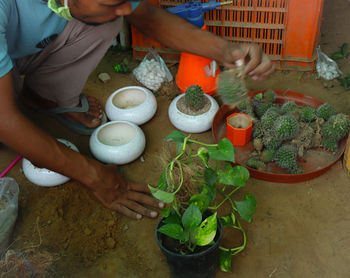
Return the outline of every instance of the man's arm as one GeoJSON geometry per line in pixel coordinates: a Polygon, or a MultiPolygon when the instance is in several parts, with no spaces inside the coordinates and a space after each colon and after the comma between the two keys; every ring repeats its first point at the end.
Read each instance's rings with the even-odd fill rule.
{"type": "Polygon", "coordinates": [[[117,166],[107,166],[93,159],[86,157],[81,154],[70,149],[47,134],[37,127],[22,114],[17,107],[15,102],[13,84],[11,73],[8,73],[0,79],[0,141],[25,157],[37,166],[47,168],[65,175],[82,183],[92,190],[96,197],[106,206],[130,217],[135,218],[141,218],[141,214],[146,216],[155,217],[155,213],[141,206],[140,203],[150,205],[155,207],[159,207],[158,201],[142,192],[147,192],[147,187],[129,182],[125,181],[118,173],[117,166]]]}
{"type": "Polygon", "coordinates": [[[253,79],[262,80],[266,78],[273,70],[273,66],[269,58],[263,52],[259,46],[254,44],[235,44],[221,38],[208,31],[203,31],[180,17],[172,14],[160,8],[152,6],[148,2],[144,0],[140,4],[131,15],[126,17],[128,21],[144,34],[166,46],[184,52],[191,53],[213,59],[227,67],[234,67],[237,60],[241,59],[245,59],[245,73],[251,75],[253,79]]]}

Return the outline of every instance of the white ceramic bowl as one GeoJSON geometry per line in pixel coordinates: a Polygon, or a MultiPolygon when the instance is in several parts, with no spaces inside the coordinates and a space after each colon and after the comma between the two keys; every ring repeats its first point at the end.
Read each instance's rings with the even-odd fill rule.
{"type": "Polygon", "coordinates": [[[205,95],[210,101],[211,105],[210,109],[206,112],[202,114],[198,115],[189,115],[182,112],[177,108],[177,101],[182,97],[184,97],[184,94],[181,94],[174,99],[171,103],[169,107],[168,112],[169,118],[172,124],[178,129],[185,132],[192,133],[199,133],[204,132],[210,129],[215,115],[219,108],[219,106],[213,97],[206,94],[205,95]]]}
{"type": "MultiPolygon", "coordinates": [[[[57,186],[62,184],[65,183],[70,180],[70,178],[58,173],[45,168],[40,168],[33,165],[28,159],[24,158],[23,158],[22,162],[22,166],[24,174],[28,180],[37,185],[47,187],[57,186]]],[[[79,152],[76,146],[70,142],[64,139],[56,139],[59,141],[64,144],[68,147],[75,151],[79,152]]]]}
{"type": "Polygon", "coordinates": [[[137,86],[131,86],[125,87],[119,89],[110,95],[106,103],[105,110],[108,118],[112,121],[126,121],[131,122],[137,125],[140,125],[150,120],[154,115],[157,109],[157,103],[155,97],[151,91],[143,87],[137,86]]]}
{"type": "Polygon", "coordinates": [[[128,163],[134,160],[140,156],[144,150],[146,141],[143,131],[138,126],[133,123],[125,121],[111,121],[101,126],[94,131],[90,138],[90,149],[95,158],[105,163],[110,163],[119,165],[128,163]]]}

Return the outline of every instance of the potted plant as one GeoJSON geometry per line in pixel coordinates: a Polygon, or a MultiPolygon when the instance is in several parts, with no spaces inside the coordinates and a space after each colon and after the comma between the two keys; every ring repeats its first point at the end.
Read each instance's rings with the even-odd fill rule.
{"type": "Polygon", "coordinates": [[[217,103],[214,98],[209,95],[205,94],[200,86],[196,85],[192,85],[186,89],[185,93],[178,96],[172,101],[169,107],[168,112],[169,118],[171,122],[176,128],[185,132],[192,133],[198,133],[206,131],[210,129],[212,124],[213,119],[215,115],[219,108],[217,103]]]}
{"type": "Polygon", "coordinates": [[[162,210],[163,217],[158,224],[156,231],[156,240],[167,259],[171,273],[173,277],[214,277],[218,264],[223,271],[231,271],[231,260],[232,256],[242,251],[246,245],[246,237],[245,232],[240,222],[240,218],[250,222],[256,210],[256,198],[251,194],[247,193],[242,201],[234,201],[235,193],[241,188],[245,186],[249,176],[248,170],[242,166],[233,166],[235,150],[233,144],[225,137],[216,144],[208,144],[191,139],[191,135],[187,136],[179,131],[174,131],[167,136],[165,140],[174,142],[176,155],[167,162],[156,187],[149,186],[151,192],[154,197],[169,205],[162,210]],[[243,242],[241,246],[231,248],[220,246],[222,231],[225,226],[240,230],[243,236],[243,242]],[[226,202],[231,206],[231,212],[218,218],[218,211],[226,202]]]}

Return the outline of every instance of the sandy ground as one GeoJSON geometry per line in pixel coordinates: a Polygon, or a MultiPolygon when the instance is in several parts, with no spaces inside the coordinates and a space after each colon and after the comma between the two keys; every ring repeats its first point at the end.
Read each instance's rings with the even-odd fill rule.
{"type": "MultiPolygon", "coordinates": [[[[154,229],[158,220],[144,219],[135,222],[106,209],[78,182],[71,181],[62,186],[51,188],[37,187],[24,178],[20,162],[6,175],[15,178],[20,187],[19,214],[10,249],[23,252],[35,270],[44,264],[43,260],[34,262],[35,254],[47,253],[46,262],[49,267],[41,277],[78,277],[158,278],[170,277],[165,259],[154,241],[154,229]]],[[[258,208],[252,224],[245,224],[248,240],[247,247],[244,252],[233,259],[233,273],[218,272],[216,278],[235,277],[300,277],[337,278],[350,277],[350,239],[349,235],[350,223],[349,187],[350,182],[339,160],[334,166],[321,176],[311,180],[294,184],[274,183],[251,178],[243,193],[252,192],[258,200],[258,208]]],[[[174,129],[167,116],[167,111],[171,98],[178,93],[174,86],[170,86],[157,96],[158,109],[154,118],[141,127],[145,134],[147,143],[143,156],[144,162],[139,159],[120,168],[126,177],[137,182],[155,184],[161,171],[156,155],[160,155],[163,145],[163,138],[174,129]]],[[[329,103],[342,113],[350,114],[350,91],[345,91],[337,81],[328,82],[317,79],[316,73],[286,72],[275,72],[269,80],[259,83],[249,82],[248,87],[252,90],[271,88],[296,91],[329,103]]],[[[326,0],[321,32],[321,47],[329,55],[334,52],[345,42],[350,43],[350,2],[345,0],[326,0]]],[[[95,95],[103,104],[113,91],[126,85],[137,85],[136,81],[128,74],[117,74],[113,72],[112,64],[121,62],[126,55],[131,61],[130,53],[109,52],[88,81],[83,93],[89,95],[95,95]],[[96,75],[101,72],[108,72],[112,77],[111,83],[101,84],[96,75]]],[[[54,120],[32,112],[29,116],[40,126],[55,137],[64,138],[74,143],[79,148],[80,152],[90,156],[88,144],[90,138],[73,134],[54,120]]],[[[0,145],[0,169],[4,169],[16,156],[14,152],[0,145]]],[[[339,67],[346,73],[350,73],[350,58],[339,60],[339,67]]],[[[211,131],[193,136],[207,142],[213,142],[211,131]]],[[[232,235],[226,232],[224,242],[229,243],[238,242],[232,235]]],[[[131,66],[136,66],[138,62],[132,61],[131,66]]],[[[171,70],[176,71],[175,65],[171,70]]]]}

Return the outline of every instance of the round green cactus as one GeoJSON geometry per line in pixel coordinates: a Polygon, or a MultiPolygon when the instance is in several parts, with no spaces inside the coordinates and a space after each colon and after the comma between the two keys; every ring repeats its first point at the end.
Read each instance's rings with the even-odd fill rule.
{"type": "Polygon", "coordinates": [[[337,112],[335,108],[329,104],[328,103],[324,103],[317,108],[316,113],[318,117],[322,118],[327,121],[330,117],[337,114],[337,112]]]}
{"type": "Polygon", "coordinates": [[[197,85],[192,85],[187,88],[185,92],[185,102],[187,106],[196,111],[197,111],[204,107],[205,103],[205,98],[204,93],[201,87],[197,85]]]}
{"type": "Polygon", "coordinates": [[[338,144],[336,140],[328,138],[323,138],[322,141],[322,147],[327,150],[332,151],[336,151],[338,147],[338,144]]]}
{"type": "Polygon", "coordinates": [[[283,142],[283,140],[279,139],[272,131],[268,132],[266,136],[263,137],[263,143],[266,148],[266,149],[275,150],[279,148],[283,142]]]}
{"type": "Polygon", "coordinates": [[[264,129],[262,124],[261,121],[256,121],[258,122],[253,123],[253,129],[252,134],[253,138],[262,138],[264,135],[264,129]]]}
{"type": "Polygon", "coordinates": [[[297,152],[295,147],[291,145],[286,144],[284,145],[283,145],[276,151],[274,159],[277,165],[282,168],[287,169],[293,169],[293,167],[296,167],[297,163],[296,159],[297,153],[297,152]]]}
{"type": "Polygon", "coordinates": [[[322,130],[322,135],[326,138],[330,139],[334,141],[337,141],[343,138],[347,135],[350,130],[350,121],[349,116],[340,113],[330,117],[328,121],[323,125],[322,130]]]}
{"type": "Polygon", "coordinates": [[[268,109],[261,118],[261,122],[264,129],[271,129],[273,126],[274,122],[280,115],[274,107],[272,107],[268,109]]]}
{"type": "Polygon", "coordinates": [[[264,171],[266,170],[266,166],[264,162],[259,160],[260,159],[255,158],[251,158],[246,162],[246,166],[250,167],[251,168],[256,169],[260,171],[264,171]]]}
{"type": "Polygon", "coordinates": [[[260,103],[256,103],[254,111],[257,116],[257,117],[261,118],[267,110],[273,106],[273,104],[271,103],[266,103],[258,102],[260,103]]]}
{"type": "Polygon", "coordinates": [[[249,98],[245,98],[244,100],[237,105],[237,108],[241,111],[245,110],[243,111],[245,111],[253,109],[251,107],[251,99],[249,98]]]}
{"type": "Polygon", "coordinates": [[[311,122],[315,121],[317,117],[316,113],[316,109],[310,106],[305,106],[300,109],[300,119],[303,121],[307,122],[311,122]]]}
{"type": "Polygon", "coordinates": [[[288,101],[284,103],[281,107],[281,109],[282,113],[287,114],[285,113],[290,113],[295,111],[299,108],[298,107],[295,103],[291,101],[288,101]]]}
{"type": "Polygon", "coordinates": [[[278,117],[274,122],[273,129],[277,137],[282,140],[286,140],[294,138],[297,134],[299,129],[299,124],[295,117],[296,116],[294,116],[290,114],[286,114],[278,117]]]}
{"type": "Polygon", "coordinates": [[[304,173],[304,171],[300,164],[298,162],[296,165],[289,169],[288,170],[289,173],[292,174],[300,174],[304,173]]]}
{"type": "Polygon", "coordinates": [[[264,92],[263,97],[264,101],[270,103],[274,103],[276,96],[276,95],[275,91],[271,90],[268,90],[264,92]]]}

